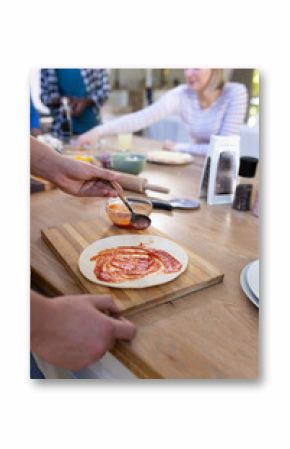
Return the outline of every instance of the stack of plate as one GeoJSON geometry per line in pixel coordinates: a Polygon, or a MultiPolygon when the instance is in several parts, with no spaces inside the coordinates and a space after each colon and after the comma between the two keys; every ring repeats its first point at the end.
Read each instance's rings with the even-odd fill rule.
{"type": "Polygon", "coordinates": [[[240,278],[241,287],[248,298],[255,306],[259,308],[259,259],[250,263],[244,267],[241,273],[240,278]]]}

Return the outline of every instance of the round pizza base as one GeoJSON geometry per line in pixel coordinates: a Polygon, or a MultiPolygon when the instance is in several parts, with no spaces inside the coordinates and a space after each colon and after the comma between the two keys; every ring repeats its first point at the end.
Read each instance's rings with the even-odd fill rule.
{"type": "Polygon", "coordinates": [[[173,165],[181,165],[193,163],[194,159],[191,155],[187,154],[185,154],[173,151],[161,150],[152,150],[154,151],[149,151],[146,156],[147,162],[156,163],[156,164],[173,165]]]}
{"type": "Polygon", "coordinates": [[[113,288],[143,288],[155,286],[167,283],[178,277],[186,270],[188,263],[188,258],[187,254],[183,248],[174,242],[159,236],[127,234],[125,235],[113,236],[95,241],[82,252],[79,259],[79,268],[84,277],[94,283],[113,288]],[[173,256],[181,263],[182,267],[180,271],[168,274],[162,273],[154,273],[143,278],[134,280],[130,280],[120,283],[112,283],[104,282],[96,278],[94,273],[95,261],[90,261],[90,258],[103,250],[121,246],[137,246],[141,243],[145,244],[146,246],[167,251],[171,255],[173,256]]]}

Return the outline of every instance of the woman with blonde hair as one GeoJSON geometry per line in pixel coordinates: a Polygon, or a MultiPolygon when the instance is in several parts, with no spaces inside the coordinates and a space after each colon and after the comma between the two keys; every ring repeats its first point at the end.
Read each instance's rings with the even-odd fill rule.
{"type": "Polygon", "coordinates": [[[163,148],[195,154],[206,155],[211,135],[229,135],[238,134],[245,118],[248,98],[246,87],[242,84],[224,81],[224,71],[220,69],[185,69],[185,76],[186,83],[168,91],[157,101],[151,105],[139,111],[129,114],[96,127],[81,136],[77,142],[81,145],[87,144],[94,145],[100,138],[111,135],[138,131],[147,127],[167,116],[174,114],[180,116],[192,140],[192,144],[177,143],[166,141],[163,148]]]}

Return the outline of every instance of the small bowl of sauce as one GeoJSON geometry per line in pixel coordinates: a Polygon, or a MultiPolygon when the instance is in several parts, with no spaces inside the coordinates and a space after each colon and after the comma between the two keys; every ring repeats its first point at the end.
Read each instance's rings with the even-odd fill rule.
{"type": "MultiPolygon", "coordinates": [[[[112,198],[107,201],[106,206],[106,210],[107,214],[113,223],[115,225],[122,228],[130,228],[131,214],[130,212],[119,198],[112,198]]],[[[143,198],[127,198],[134,212],[138,214],[142,214],[148,216],[151,214],[153,206],[150,200],[143,198]]]]}

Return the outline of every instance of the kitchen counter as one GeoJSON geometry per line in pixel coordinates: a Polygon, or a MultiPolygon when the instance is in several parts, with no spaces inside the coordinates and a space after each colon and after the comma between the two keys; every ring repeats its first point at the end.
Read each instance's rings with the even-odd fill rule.
{"type": "MultiPolygon", "coordinates": [[[[132,375],[141,378],[200,379],[256,379],[258,375],[258,328],[259,318],[258,311],[244,294],[240,286],[240,272],[247,263],[259,257],[258,248],[258,219],[249,212],[237,212],[228,205],[222,206],[209,206],[202,201],[201,209],[191,212],[175,210],[171,212],[154,211],[152,215],[152,225],[216,266],[225,274],[223,283],[211,287],[191,294],[172,302],[130,315],[130,319],[136,324],[138,331],[136,338],[130,343],[120,342],[113,348],[112,353],[132,375]]],[[[36,193],[31,196],[31,257],[32,283],[48,295],[73,294],[82,293],[77,284],[42,240],[40,233],[41,229],[67,222],[76,222],[82,220],[103,220],[110,226],[110,222],[105,212],[106,199],[92,198],[75,198],[57,190],[36,193]]],[[[164,198],[182,196],[197,197],[203,162],[203,158],[196,158],[194,164],[183,166],[164,166],[147,163],[146,170],[140,175],[148,178],[151,184],[157,184],[169,187],[171,191],[170,195],[149,192],[151,196],[164,198]]],[[[160,148],[160,142],[134,136],[132,150],[141,152],[160,148]]],[[[105,145],[110,149],[117,148],[117,138],[108,138],[105,145]]]]}

